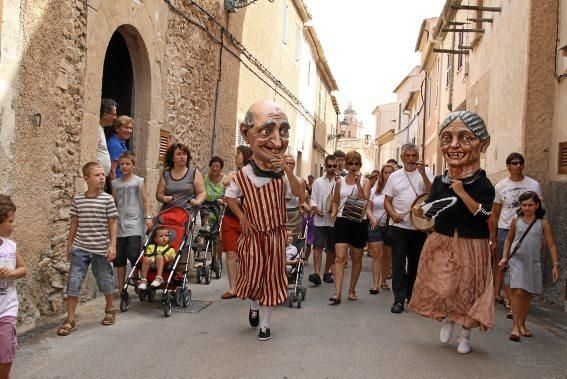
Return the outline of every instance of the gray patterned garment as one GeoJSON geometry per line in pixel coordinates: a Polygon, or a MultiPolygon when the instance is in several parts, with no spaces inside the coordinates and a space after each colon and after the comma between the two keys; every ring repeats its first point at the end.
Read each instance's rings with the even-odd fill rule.
{"type": "Polygon", "coordinates": [[[116,179],[112,181],[112,186],[116,193],[116,204],[119,216],[118,221],[118,237],[138,236],[144,236],[146,230],[144,220],[144,213],[141,195],[141,188],[145,180],[138,176],[134,175],[132,179],[125,182],[122,178],[116,179]]]}
{"type": "MultiPolygon", "coordinates": [[[[515,255],[510,259],[509,264],[510,288],[520,288],[530,293],[537,294],[542,294],[542,288],[541,251],[542,250],[543,232],[542,222],[539,218],[524,238],[521,245],[515,255]]],[[[519,240],[530,224],[524,221],[522,217],[519,217],[516,224],[516,232],[514,240],[511,246],[511,251],[516,246],[519,240]]]]}

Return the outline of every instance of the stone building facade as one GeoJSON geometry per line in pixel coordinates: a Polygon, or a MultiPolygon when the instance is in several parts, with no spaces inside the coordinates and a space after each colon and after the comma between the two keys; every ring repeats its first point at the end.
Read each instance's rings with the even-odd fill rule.
{"type": "MultiPolygon", "coordinates": [[[[163,1],[105,0],[28,1],[11,0],[1,2],[2,12],[0,71],[1,122],[0,131],[0,192],[11,194],[18,207],[14,237],[29,269],[29,275],[18,283],[21,304],[20,320],[29,326],[42,315],[56,314],[62,310],[68,264],[64,256],[69,220],[68,209],[73,195],[85,189],[79,170],[84,163],[95,159],[100,98],[106,96],[126,99],[118,107],[120,113],[133,115],[136,128],[130,144],[138,158],[138,173],[148,179],[150,193],[154,194],[161,167],[158,157],[161,131],[169,133],[171,138],[189,144],[197,167],[203,167],[210,157],[216,86],[219,69],[219,44],[210,35],[219,36],[219,26],[213,23],[207,13],[223,21],[225,14],[220,0],[201,0],[201,9],[189,2],[174,0],[169,4],[163,1]],[[130,87],[108,86],[108,78],[132,76],[130,87]],[[105,59],[113,59],[120,68],[117,72],[106,71],[105,59]]],[[[234,144],[233,126],[225,132],[220,124],[217,134],[224,136],[216,141],[218,151],[232,151],[234,144]]],[[[226,98],[222,112],[235,114],[235,106],[226,98]]]]}

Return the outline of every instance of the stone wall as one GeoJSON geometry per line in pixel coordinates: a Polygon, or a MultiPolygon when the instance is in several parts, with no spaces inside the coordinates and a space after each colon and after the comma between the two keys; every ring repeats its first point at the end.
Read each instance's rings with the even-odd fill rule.
{"type": "Polygon", "coordinates": [[[21,3],[21,11],[25,48],[20,65],[15,106],[16,115],[13,164],[12,168],[14,175],[7,179],[12,183],[10,192],[18,207],[16,228],[13,237],[18,243],[20,253],[24,256],[30,274],[18,283],[20,301],[20,321],[31,322],[41,314],[48,315],[61,311],[63,303],[62,296],[68,265],[64,256],[69,219],[68,210],[74,191],[74,181],[79,161],[83,96],[83,85],[86,20],[86,2],[81,0],[65,1],[36,0],[21,3]],[[38,118],[37,114],[41,114],[41,125],[38,118]]]}

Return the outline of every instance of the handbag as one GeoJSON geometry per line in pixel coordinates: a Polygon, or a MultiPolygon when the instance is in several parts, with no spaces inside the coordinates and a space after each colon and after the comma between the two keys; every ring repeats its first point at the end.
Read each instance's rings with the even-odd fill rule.
{"type": "Polygon", "coordinates": [[[344,204],[343,208],[342,217],[359,223],[363,221],[365,214],[367,204],[367,200],[363,199],[359,199],[358,197],[353,195],[355,188],[352,192],[347,198],[344,204]]]}
{"type": "MultiPolygon", "coordinates": [[[[520,238],[518,242],[514,247],[511,252],[505,267],[504,270],[504,282],[508,287],[510,283],[509,264],[510,260],[517,252],[520,247],[522,242],[525,237],[537,220],[537,218],[533,218],[535,219],[530,223],[528,227],[525,231],[520,238]]],[[[517,224],[517,219],[516,221],[516,226],[517,224]]]]}

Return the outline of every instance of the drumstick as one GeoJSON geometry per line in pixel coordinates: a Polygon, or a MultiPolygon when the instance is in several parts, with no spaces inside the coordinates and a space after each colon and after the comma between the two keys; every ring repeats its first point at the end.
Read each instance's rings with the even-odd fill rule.
{"type": "MultiPolygon", "coordinates": [[[[424,203],[419,206],[423,211],[426,218],[430,219],[434,219],[442,212],[450,207],[456,203],[457,199],[455,196],[451,196],[433,201],[428,203],[424,203]]],[[[410,210],[400,215],[403,217],[412,211],[410,210]]]]}

